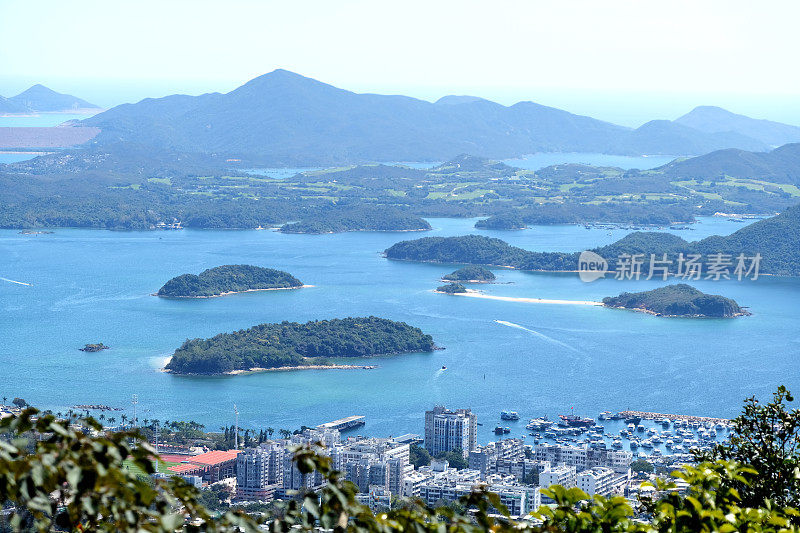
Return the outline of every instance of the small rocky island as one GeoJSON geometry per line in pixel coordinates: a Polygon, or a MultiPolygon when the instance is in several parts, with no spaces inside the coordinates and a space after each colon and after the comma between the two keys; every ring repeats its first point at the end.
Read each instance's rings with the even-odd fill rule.
{"type": "Polygon", "coordinates": [[[80,351],[89,352],[97,352],[111,348],[101,343],[94,343],[92,344],[86,344],[83,348],[79,348],[80,351]]]}
{"type": "Polygon", "coordinates": [[[439,287],[434,291],[440,293],[451,294],[466,293],[467,289],[460,283],[450,283],[439,287]]]}
{"type": "Polygon", "coordinates": [[[607,297],[602,300],[604,306],[614,308],[628,309],[666,317],[707,318],[730,318],[751,315],[746,309],[738,305],[734,300],[718,295],[705,294],[697,289],[686,284],[675,284],[643,292],[631,293],[625,292],[615,297],[607,297]]]}
{"type": "Polygon", "coordinates": [[[225,265],[205,270],[198,275],[192,274],[183,274],[171,279],[164,284],[155,295],[160,297],[171,298],[208,298],[243,292],[263,290],[292,289],[300,288],[304,286],[302,282],[287,272],[273,269],[249,265],[225,265]]]}
{"type": "Polygon", "coordinates": [[[288,322],[264,324],[231,333],[223,333],[208,339],[187,340],[174,353],[164,370],[176,374],[212,375],[235,374],[254,371],[326,368],[373,368],[364,366],[335,364],[327,358],[367,357],[418,352],[428,352],[436,349],[432,337],[407,323],[371,316],[315,321],[304,323],[288,322]]]}
{"type": "Polygon", "coordinates": [[[475,283],[488,283],[493,281],[497,278],[492,272],[485,268],[480,266],[466,266],[442,277],[442,281],[475,283]]]}

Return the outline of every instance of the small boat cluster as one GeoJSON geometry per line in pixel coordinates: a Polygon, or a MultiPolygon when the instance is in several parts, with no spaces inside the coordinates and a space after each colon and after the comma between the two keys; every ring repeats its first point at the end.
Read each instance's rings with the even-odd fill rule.
{"type": "MultiPolygon", "coordinates": [[[[688,417],[684,418],[648,418],[643,420],[642,416],[625,416],[621,414],[613,414],[607,411],[598,415],[598,424],[592,419],[569,415],[561,415],[558,421],[550,420],[547,416],[531,419],[526,426],[535,443],[548,442],[566,445],[586,445],[591,448],[620,450],[628,449],[636,455],[644,454],[656,457],[666,454],[682,454],[697,450],[709,449],[716,443],[728,438],[730,425],[721,421],[716,422],[688,417]],[[618,431],[614,426],[621,427],[618,431]]],[[[519,420],[519,415],[513,411],[503,411],[500,417],[504,420],[519,420]]],[[[495,433],[499,435],[510,433],[510,427],[496,426],[495,433]]]]}

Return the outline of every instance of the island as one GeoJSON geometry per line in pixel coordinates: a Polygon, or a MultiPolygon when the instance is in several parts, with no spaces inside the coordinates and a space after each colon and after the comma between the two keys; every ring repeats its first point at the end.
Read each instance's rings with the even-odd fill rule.
{"type": "Polygon", "coordinates": [[[356,208],[350,208],[342,210],[330,210],[321,211],[315,215],[297,222],[282,225],[279,232],[288,233],[321,234],[360,231],[404,232],[413,231],[426,231],[431,229],[430,224],[419,216],[392,208],[378,208],[367,206],[356,208]]]}
{"type": "Polygon", "coordinates": [[[516,213],[504,213],[494,215],[482,220],[477,221],[474,226],[477,229],[500,230],[517,230],[528,229],[520,214],[516,213]]]}
{"type": "Polygon", "coordinates": [[[480,266],[467,266],[469,267],[464,267],[442,277],[443,281],[477,283],[488,283],[493,281],[497,278],[492,272],[485,268],[480,266]]]}
{"type": "Polygon", "coordinates": [[[249,265],[225,265],[205,270],[198,275],[192,274],[183,274],[171,279],[164,284],[155,295],[167,298],[205,298],[221,296],[237,293],[263,290],[294,289],[304,287],[302,282],[287,272],[273,269],[249,265]]]}
{"type": "Polygon", "coordinates": [[[439,287],[434,291],[440,293],[451,294],[466,293],[467,289],[460,283],[450,283],[439,287]]]}
{"type": "Polygon", "coordinates": [[[706,318],[729,318],[750,315],[748,311],[737,304],[734,300],[718,295],[705,294],[697,289],[686,284],[675,284],[648,291],[633,293],[624,292],[617,297],[607,297],[602,300],[604,306],[614,308],[628,309],[665,317],[706,318]]]}
{"type": "MultiPolygon", "coordinates": [[[[327,358],[367,357],[418,352],[429,352],[436,348],[431,336],[408,324],[377,317],[361,317],[312,321],[306,323],[288,322],[262,324],[232,333],[223,333],[207,339],[194,339],[185,341],[174,353],[164,370],[174,374],[213,375],[237,374],[254,371],[317,368],[348,368],[347,366],[334,364],[327,358]]],[[[362,366],[350,366],[349,368],[366,368],[362,366]]]]}
{"type": "Polygon", "coordinates": [[[92,344],[86,344],[83,348],[79,348],[80,351],[89,352],[97,352],[111,348],[101,343],[94,343],[92,344]]]}

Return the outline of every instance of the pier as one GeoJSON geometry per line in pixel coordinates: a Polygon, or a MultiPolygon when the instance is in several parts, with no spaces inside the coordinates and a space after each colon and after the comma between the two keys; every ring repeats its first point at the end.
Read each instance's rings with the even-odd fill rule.
{"type": "Polygon", "coordinates": [[[342,431],[358,427],[365,425],[365,416],[361,415],[356,415],[318,425],[317,428],[322,430],[327,429],[334,429],[342,431]]]}
{"type": "Polygon", "coordinates": [[[717,424],[718,423],[727,424],[731,423],[729,419],[699,416],[670,414],[649,412],[632,411],[629,410],[618,413],[625,418],[636,417],[651,420],[661,418],[667,419],[672,421],[679,420],[690,422],[695,422],[704,424],[707,423],[717,424]]]}

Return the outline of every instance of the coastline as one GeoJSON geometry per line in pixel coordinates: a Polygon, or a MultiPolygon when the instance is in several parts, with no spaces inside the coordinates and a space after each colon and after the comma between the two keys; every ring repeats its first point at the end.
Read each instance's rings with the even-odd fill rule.
{"type": "Polygon", "coordinates": [[[467,293],[446,293],[439,291],[433,291],[440,294],[446,294],[456,296],[462,296],[503,301],[527,303],[553,304],[562,305],[576,305],[599,306],[604,306],[603,302],[572,300],[549,299],[522,297],[513,297],[490,295],[484,294],[475,290],[467,289],[467,293]]]}
{"type": "Polygon", "coordinates": [[[231,376],[255,373],[288,371],[301,370],[369,370],[376,369],[377,365],[347,365],[343,364],[321,365],[317,364],[276,367],[272,368],[263,368],[259,367],[243,370],[235,370],[218,374],[181,373],[177,373],[169,370],[166,367],[172,359],[171,355],[162,362],[163,366],[158,370],[161,372],[181,376],[205,376],[209,377],[220,376],[231,376]]]}
{"type": "Polygon", "coordinates": [[[658,317],[671,318],[709,319],[729,319],[750,316],[753,314],[743,308],[742,312],[733,314],[729,316],[725,316],[719,317],[703,315],[669,315],[660,313],[644,308],[633,308],[618,306],[610,306],[605,304],[601,304],[604,308],[638,312],[658,317]]]}
{"type": "Polygon", "coordinates": [[[279,287],[273,288],[251,289],[240,291],[230,291],[208,296],[164,296],[157,293],[152,293],[151,296],[155,296],[167,299],[205,299],[221,297],[236,294],[252,292],[282,290],[291,290],[314,287],[314,285],[303,284],[295,287],[279,287]]]}

